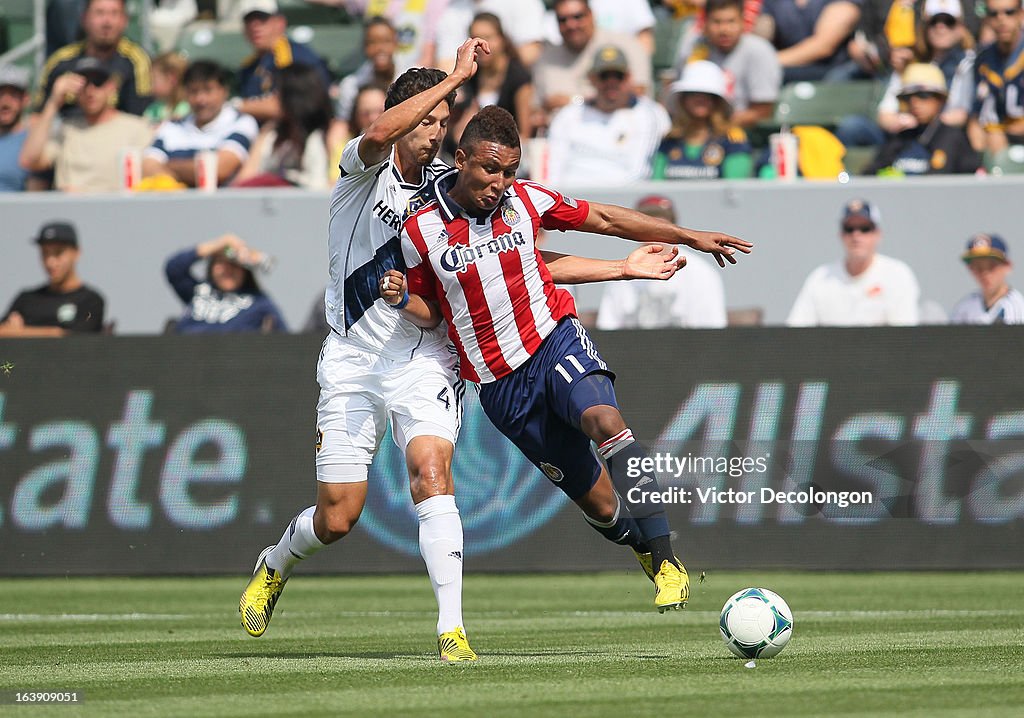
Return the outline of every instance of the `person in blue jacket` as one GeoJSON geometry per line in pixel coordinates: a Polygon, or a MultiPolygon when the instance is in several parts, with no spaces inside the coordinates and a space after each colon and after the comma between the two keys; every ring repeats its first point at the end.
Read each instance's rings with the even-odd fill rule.
{"type": "Polygon", "coordinates": [[[266,255],[250,248],[238,236],[227,234],[173,255],[165,264],[165,274],[174,291],[187,306],[185,312],[172,328],[173,333],[185,334],[257,332],[266,333],[288,331],[277,305],[259,288],[254,272],[257,267],[266,267],[269,259],[266,255]],[[208,260],[205,280],[199,281],[192,274],[192,266],[201,259],[208,260]]]}

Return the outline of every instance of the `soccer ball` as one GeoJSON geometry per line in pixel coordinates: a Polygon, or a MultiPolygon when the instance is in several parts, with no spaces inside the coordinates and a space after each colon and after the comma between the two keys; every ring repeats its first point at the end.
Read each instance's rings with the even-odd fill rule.
{"type": "Polygon", "coordinates": [[[787,644],[792,636],[793,618],[791,610],[781,596],[769,590],[761,588],[746,588],[732,595],[725,604],[720,615],[720,631],[723,640],[732,653],[741,658],[768,658],[777,655],[787,644]]]}

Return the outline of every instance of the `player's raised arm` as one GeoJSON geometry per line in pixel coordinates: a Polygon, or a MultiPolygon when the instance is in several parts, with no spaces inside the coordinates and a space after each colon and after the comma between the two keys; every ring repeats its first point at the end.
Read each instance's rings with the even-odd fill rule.
{"type": "Polygon", "coordinates": [[[381,279],[381,296],[387,304],[401,313],[404,318],[417,326],[429,329],[438,326],[443,318],[440,309],[436,303],[427,300],[417,294],[410,294],[405,275],[395,270],[388,270],[381,279]]]}
{"type": "Polygon", "coordinates": [[[359,157],[366,166],[374,165],[386,159],[394,143],[424,121],[439,104],[477,72],[476,52],[491,53],[488,44],[479,38],[470,38],[459,48],[454,69],[442,82],[386,110],[367,128],[359,145],[359,157]]]}
{"type": "Polygon", "coordinates": [[[578,229],[582,231],[619,237],[636,241],[686,245],[696,250],[713,254],[721,267],[727,262],[736,264],[735,252],[751,253],[752,243],[724,233],[695,230],[674,225],[666,220],[649,216],[640,212],[615,205],[589,203],[589,214],[578,229]]]}
{"type": "Polygon", "coordinates": [[[675,247],[668,248],[661,245],[652,244],[636,249],[626,259],[616,260],[602,260],[563,254],[547,250],[541,250],[541,256],[551,275],[554,282],[558,284],[573,284],[630,279],[646,279],[667,280],[686,264],[686,258],[680,255],[675,247]]]}

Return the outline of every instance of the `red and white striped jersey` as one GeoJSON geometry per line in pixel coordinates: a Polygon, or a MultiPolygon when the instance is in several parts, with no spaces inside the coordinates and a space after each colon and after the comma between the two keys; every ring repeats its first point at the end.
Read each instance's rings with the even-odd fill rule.
{"type": "Polygon", "coordinates": [[[589,214],[589,205],[532,182],[516,180],[492,213],[485,218],[471,217],[447,196],[458,174],[454,170],[435,179],[431,201],[405,221],[402,245],[408,272],[410,292],[438,301],[448,325],[449,336],[461,354],[460,370],[464,379],[480,383],[492,382],[514,371],[533,355],[561,318],[577,314],[573,300],[567,291],[556,288],[535,244],[539,228],[561,231],[578,228],[589,214]]]}

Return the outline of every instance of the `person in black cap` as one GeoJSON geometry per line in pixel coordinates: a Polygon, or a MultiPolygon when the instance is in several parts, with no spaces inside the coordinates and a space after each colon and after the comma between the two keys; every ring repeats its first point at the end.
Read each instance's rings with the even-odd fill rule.
{"type": "Polygon", "coordinates": [[[31,172],[55,171],[54,185],[57,190],[84,192],[112,192],[121,189],[123,168],[119,165],[123,150],[143,150],[151,140],[154,130],[143,118],[117,110],[115,106],[118,88],[118,76],[111,73],[105,64],[91,56],[77,59],[72,71],[57,78],[52,92],[36,122],[32,124],[20,155],[20,165],[31,172]],[[81,111],[77,116],[65,119],[53,135],[54,122],[62,106],[72,97],[81,111]]]}
{"type": "Polygon", "coordinates": [[[963,299],[953,308],[950,321],[955,324],[1024,324],[1024,294],[1008,285],[1008,276],[1012,269],[1006,242],[1000,235],[979,233],[972,236],[967,242],[966,251],[960,256],[980,288],[963,299]]]}
{"type": "MultiPolygon", "coordinates": [[[[125,6],[126,0],[84,0],[84,10],[80,16],[84,39],[61,48],[49,56],[40,76],[38,89],[33,98],[33,113],[42,112],[47,100],[53,93],[55,83],[63,75],[72,71],[80,58],[90,57],[99,61],[113,74],[120,78],[116,98],[117,109],[140,116],[151,101],[150,59],[143,48],[124,37],[129,21],[125,6]]],[[[71,104],[60,108],[62,118],[79,114],[78,108],[71,104]]]]}
{"type": "Polygon", "coordinates": [[[76,229],[68,222],[52,222],[42,226],[34,242],[39,245],[43,267],[48,276],[48,283],[38,288],[21,292],[13,302],[0,323],[0,337],[56,337],[74,333],[102,331],[105,307],[104,299],[100,294],[85,285],[78,274],[76,267],[80,254],[76,229]]]}

